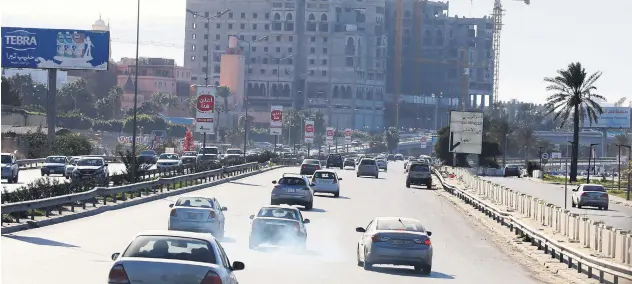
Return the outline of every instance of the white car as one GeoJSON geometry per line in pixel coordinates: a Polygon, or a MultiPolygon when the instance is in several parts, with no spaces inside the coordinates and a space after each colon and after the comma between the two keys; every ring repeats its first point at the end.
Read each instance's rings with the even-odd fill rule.
{"type": "Polygon", "coordinates": [[[66,165],[65,172],[65,176],[67,179],[71,178],[72,174],[72,173],[74,170],[78,160],[82,158],[80,157],[74,157],[70,159],[68,165],[66,165]]]}
{"type": "Polygon", "coordinates": [[[171,153],[162,153],[158,158],[156,165],[158,169],[172,167],[177,166],[181,166],[182,162],[180,158],[177,154],[171,153]]]}
{"type": "Polygon", "coordinates": [[[379,170],[384,170],[386,173],[388,168],[388,162],[384,159],[378,158],[376,159],[376,163],[377,165],[379,170]]]}
{"type": "Polygon", "coordinates": [[[330,193],[334,195],[334,197],[339,197],[340,191],[340,181],[343,179],[338,176],[335,171],[327,170],[316,170],[312,176],[312,183],[316,186],[312,186],[315,193],[319,192],[324,193],[330,193]]]}
{"type": "Polygon", "coordinates": [[[137,234],[126,247],[122,253],[114,253],[111,257],[114,261],[109,272],[108,283],[153,283],[176,284],[223,283],[236,284],[239,282],[233,272],[245,269],[244,263],[237,261],[231,263],[222,245],[210,234],[175,231],[147,231],[137,234]]]}

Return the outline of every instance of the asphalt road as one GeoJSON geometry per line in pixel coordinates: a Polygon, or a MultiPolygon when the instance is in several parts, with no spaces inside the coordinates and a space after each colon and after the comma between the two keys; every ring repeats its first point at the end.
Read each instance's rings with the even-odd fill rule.
{"type": "MultiPolygon", "coordinates": [[[[521,192],[544,200],[550,203],[556,204],[557,206],[564,207],[564,185],[560,185],[548,184],[523,178],[507,177],[509,178],[499,177],[480,177],[482,178],[521,192]]],[[[569,186],[567,197],[567,209],[574,213],[584,215],[592,220],[598,221],[602,221],[606,224],[619,228],[628,230],[632,230],[632,207],[614,204],[609,204],[609,211],[597,210],[597,208],[585,207],[581,209],[571,207],[571,190],[573,187],[569,186]]]]}
{"type": "MultiPolygon", "coordinates": [[[[41,168],[33,169],[20,170],[18,178],[18,183],[12,184],[7,183],[6,180],[2,180],[1,184],[2,190],[6,189],[9,191],[13,191],[23,186],[25,186],[33,182],[38,179],[43,178],[41,174],[41,168]]],[[[113,174],[122,172],[126,169],[122,163],[110,163],[109,168],[110,174],[113,174]]],[[[53,180],[57,180],[61,182],[65,182],[69,181],[64,177],[60,175],[53,175],[48,177],[53,180]]]]}
{"type": "MultiPolygon", "coordinates": [[[[186,194],[201,196],[216,196],[227,208],[226,238],[222,241],[231,260],[245,261],[246,269],[236,273],[240,283],[292,283],[311,284],[334,283],[393,284],[416,283],[463,283],[514,284],[541,283],[532,277],[530,272],[504,254],[453,207],[432,191],[419,188],[405,188],[402,162],[392,162],[389,173],[381,173],[379,178],[357,178],[352,170],[340,171],[342,189],[340,198],[320,196],[316,198],[313,211],[304,211],[304,217],[309,218],[307,251],[301,253],[272,248],[258,251],[248,249],[249,215],[255,214],[261,206],[269,204],[271,181],[284,172],[297,172],[299,168],[288,168],[272,171],[215,187],[186,194]],[[374,271],[367,271],[356,265],[356,247],[360,234],[355,232],[356,226],[365,226],[375,216],[408,216],[420,219],[433,234],[434,257],[432,274],[428,276],[418,275],[408,268],[384,267],[377,266],[374,271]]],[[[177,196],[55,225],[2,236],[2,283],[52,283],[67,284],[104,283],[111,265],[110,254],[123,250],[133,236],[140,231],[151,229],[166,229],[169,212],[169,204],[175,201],[177,196]]]]}

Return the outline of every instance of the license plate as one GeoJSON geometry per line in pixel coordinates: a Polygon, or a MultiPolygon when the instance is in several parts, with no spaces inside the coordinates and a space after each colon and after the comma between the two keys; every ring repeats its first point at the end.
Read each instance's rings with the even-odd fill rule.
{"type": "Polygon", "coordinates": [[[399,245],[410,244],[411,242],[411,241],[395,240],[393,240],[393,244],[399,245]]]}
{"type": "Polygon", "coordinates": [[[192,213],[188,213],[188,218],[191,219],[198,219],[201,214],[192,213]]]}
{"type": "Polygon", "coordinates": [[[319,183],[326,184],[331,184],[332,182],[332,180],[324,179],[317,179],[318,184],[319,183]]]}
{"type": "Polygon", "coordinates": [[[287,189],[286,192],[289,193],[296,193],[296,189],[289,188],[291,189],[287,189]]]}

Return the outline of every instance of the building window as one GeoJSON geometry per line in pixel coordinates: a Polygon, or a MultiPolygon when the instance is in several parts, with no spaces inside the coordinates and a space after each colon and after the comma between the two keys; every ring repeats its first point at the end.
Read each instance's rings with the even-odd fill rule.
{"type": "Polygon", "coordinates": [[[249,68],[248,70],[248,74],[252,74],[252,70],[253,72],[252,68],[249,68]]]}
{"type": "Polygon", "coordinates": [[[272,70],[273,72],[272,71],[273,75],[276,75],[278,73],[278,69],[274,69],[272,70]]]}
{"type": "Polygon", "coordinates": [[[276,47],[276,51],[277,53],[281,52],[280,47],[276,47]]]}
{"type": "Polygon", "coordinates": [[[268,58],[263,58],[263,64],[268,64],[268,58]]]}
{"type": "Polygon", "coordinates": [[[313,48],[310,48],[310,53],[313,53],[311,54],[315,53],[315,48],[311,47],[313,48]]]}
{"type": "Polygon", "coordinates": [[[228,24],[228,29],[232,29],[233,28],[233,24],[228,24]]]}
{"type": "Polygon", "coordinates": [[[255,19],[257,19],[258,16],[257,13],[253,13],[253,16],[251,16],[255,19]]]}
{"type": "Polygon", "coordinates": [[[293,60],[294,59],[290,58],[287,60],[287,64],[290,65],[292,65],[293,64],[293,60]]]}
{"type": "Polygon", "coordinates": [[[323,71],[325,70],[321,71],[321,75],[323,76],[327,76],[327,71],[323,71]]]}
{"type": "Polygon", "coordinates": [[[269,19],[270,18],[270,14],[269,13],[265,13],[265,19],[269,19]]]}
{"type": "Polygon", "coordinates": [[[322,59],[322,65],[327,65],[327,59],[322,59]]]}
{"type": "Polygon", "coordinates": [[[196,46],[194,43],[191,47],[192,52],[193,51],[196,51],[196,46]]]}
{"type": "Polygon", "coordinates": [[[257,28],[257,24],[253,24],[252,27],[253,30],[256,30],[257,28]]]}
{"type": "Polygon", "coordinates": [[[265,30],[269,30],[269,24],[265,24],[264,27],[265,30]]]}
{"type": "Polygon", "coordinates": [[[203,73],[207,73],[207,70],[209,70],[205,67],[203,67],[202,70],[203,73]]]}
{"type": "Polygon", "coordinates": [[[208,61],[208,57],[207,56],[203,56],[203,62],[207,62],[208,61]]]}
{"type": "Polygon", "coordinates": [[[208,49],[208,45],[204,45],[203,48],[204,51],[207,51],[208,49]]]}
{"type": "Polygon", "coordinates": [[[208,23],[204,23],[204,28],[207,29],[209,28],[209,23],[207,22],[208,23]]]}
{"type": "Polygon", "coordinates": [[[215,65],[214,68],[214,73],[220,73],[221,69],[220,71],[220,67],[219,65],[215,65]]]}
{"type": "Polygon", "coordinates": [[[195,56],[191,56],[190,61],[195,61],[196,57],[195,56]]]}
{"type": "Polygon", "coordinates": [[[233,12],[229,12],[229,16],[228,14],[229,18],[229,19],[233,19],[233,12]]]}
{"type": "Polygon", "coordinates": [[[256,52],[256,47],[252,47],[252,52],[256,52]]]}
{"type": "Polygon", "coordinates": [[[215,50],[220,50],[220,45],[215,45],[215,50]]]}
{"type": "Polygon", "coordinates": [[[323,54],[327,54],[328,50],[327,48],[323,48],[323,54]]]}
{"type": "Polygon", "coordinates": [[[260,69],[260,74],[265,74],[265,69],[260,69]]]}
{"type": "Polygon", "coordinates": [[[315,42],[316,40],[317,39],[313,36],[310,38],[311,42],[315,42]]]}
{"type": "Polygon", "coordinates": [[[220,23],[216,23],[216,29],[220,29],[221,28],[221,24],[220,23]]]}
{"type": "Polygon", "coordinates": [[[240,35],[239,38],[239,39],[243,41],[244,39],[245,41],[245,39],[244,35],[240,35]]]}
{"type": "Polygon", "coordinates": [[[268,52],[268,47],[264,47],[264,52],[268,52]]]}
{"type": "Polygon", "coordinates": [[[192,39],[194,40],[198,39],[197,38],[196,34],[192,34],[192,39]]]}
{"type": "Polygon", "coordinates": [[[256,64],[256,58],[251,58],[251,64],[256,64]]]}
{"type": "Polygon", "coordinates": [[[309,59],[310,66],[311,65],[313,65],[315,61],[314,59],[309,59]]]}
{"type": "Polygon", "coordinates": [[[195,29],[197,28],[197,24],[196,23],[192,23],[192,28],[195,29]]]}
{"type": "Polygon", "coordinates": [[[328,41],[328,37],[323,37],[323,43],[327,43],[328,41]]]}
{"type": "Polygon", "coordinates": [[[243,29],[241,30],[245,29],[245,24],[241,23],[243,24],[240,24],[240,29],[243,29]]]}
{"type": "Polygon", "coordinates": [[[289,36],[289,41],[292,42],[293,42],[293,36],[289,36]]]}
{"type": "Polygon", "coordinates": [[[251,40],[254,41],[258,38],[255,36],[251,36],[251,40]]]}
{"type": "Polygon", "coordinates": [[[293,48],[291,47],[290,47],[286,50],[288,50],[288,53],[292,53],[293,52],[293,48]]]}
{"type": "Polygon", "coordinates": [[[208,39],[209,34],[208,36],[208,34],[204,34],[204,38],[205,40],[208,39]]]}
{"type": "Polygon", "coordinates": [[[242,12],[240,15],[241,19],[245,19],[246,17],[246,13],[242,12]]]}
{"type": "Polygon", "coordinates": [[[217,39],[215,40],[220,40],[221,39],[221,35],[217,34],[215,38],[217,39]]]}
{"type": "Polygon", "coordinates": [[[281,41],[281,36],[276,36],[276,41],[281,41]]]}

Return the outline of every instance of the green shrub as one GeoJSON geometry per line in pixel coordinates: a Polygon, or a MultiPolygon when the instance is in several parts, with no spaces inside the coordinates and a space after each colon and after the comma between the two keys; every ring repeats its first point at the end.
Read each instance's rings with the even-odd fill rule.
{"type": "Polygon", "coordinates": [[[58,155],[71,156],[78,156],[87,155],[91,154],[92,150],[92,145],[89,140],[85,137],[75,133],[56,137],[53,144],[54,154],[58,155]]]}
{"type": "Polygon", "coordinates": [[[71,112],[73,113],[59,114],[58,113],[56,126],[72,129],[88,130],[92,128],[92,120],[86,116],[78,112],[71,112]]]}
{"type": "Polygon", "coordinates": [[[114,132],[118,133],[122,131],[124,122],[121,120],[94,120],[93,123],[92,129],[95,131],[101,131],[114,132]]]}

